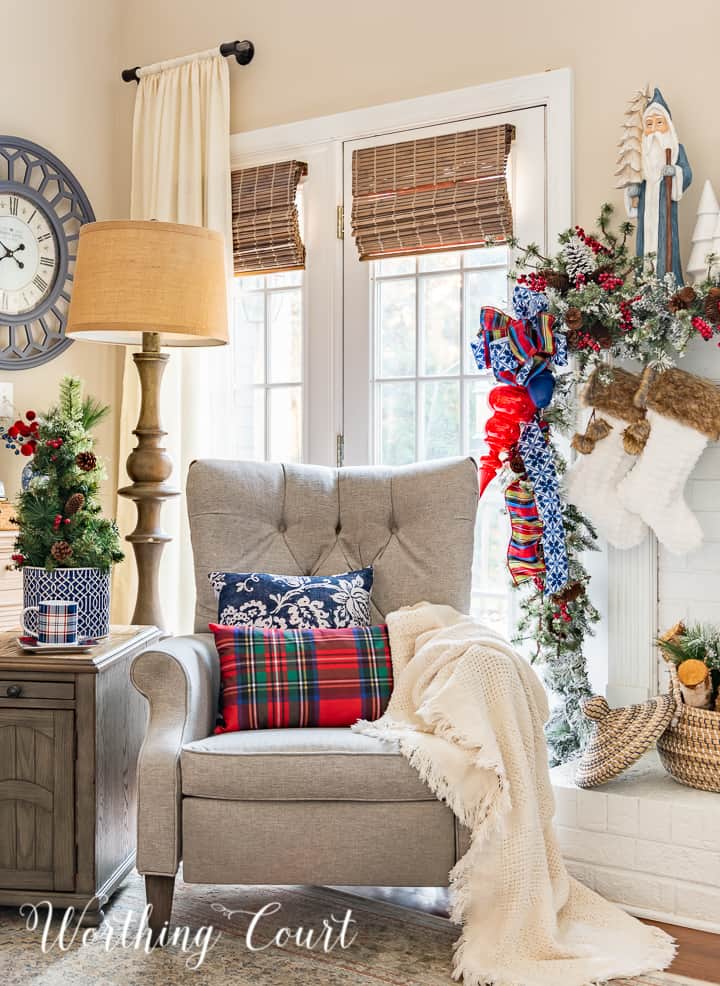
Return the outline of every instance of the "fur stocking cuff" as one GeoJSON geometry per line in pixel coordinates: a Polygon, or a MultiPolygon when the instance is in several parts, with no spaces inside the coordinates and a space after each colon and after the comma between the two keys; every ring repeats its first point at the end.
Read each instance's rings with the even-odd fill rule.
{"type": "Polygon", "coordinates": [[[601,370],[595,370],[589,380],[583,395],[585,405],[624,421],[632,424],[641,421],[645,416],[644,410],[635,406],[633,399],[640,385],[640,377],[619,368],[605,368],[601,370]],[[608,374],[612,374],[607,381],[603,380],[608,374]]]}
{"type": "Polygon", "coordinates": [[[679,369],[668,369],[655,377],[648,390],[647,407],[665,417],[672,418],[680,423],[701,433],[711,440],[716,441],[720,438],[720,389],[712,382],[679,369]]]}

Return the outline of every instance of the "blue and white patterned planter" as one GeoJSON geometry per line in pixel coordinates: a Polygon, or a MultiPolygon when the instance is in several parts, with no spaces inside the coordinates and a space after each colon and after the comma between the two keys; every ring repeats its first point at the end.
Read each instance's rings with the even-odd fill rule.
{"type": "MultiPolygon", "coordinates": [[[[83,637],[101,638],[109,635],[110,592],[110,573],[96,568],[60,568],[53,570],[30,566],[22,566],[24,607],[37,606],[41,600],[55,600],[74,601],[78,603],[78,636],[83,637]]],[[[26,622],[30,630],[34,629],[36,614],[30,613],[26,622]]]]}

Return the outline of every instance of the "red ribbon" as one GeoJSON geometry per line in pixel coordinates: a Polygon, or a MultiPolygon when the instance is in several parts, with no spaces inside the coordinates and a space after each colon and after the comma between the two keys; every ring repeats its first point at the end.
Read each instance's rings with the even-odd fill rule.
{"type": "Polygon", "coordinates": [[[520,426],[532,419],[537,410],[525,387],[501,384],[494,387],[488,395],[488,402],[494,412],[488,420],[485,427],[488,450],[480,459],[479,494],[481,496],[500,468],[509,451],[518,441],[520,434],[520,426]]]}

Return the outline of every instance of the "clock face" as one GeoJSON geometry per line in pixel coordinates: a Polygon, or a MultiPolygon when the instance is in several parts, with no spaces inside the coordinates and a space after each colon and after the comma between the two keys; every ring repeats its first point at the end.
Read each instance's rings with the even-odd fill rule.
{"type": "Polygon", "coordinates": [[[58,245],[51,223],[44,209],[23,195],[3,191],[0,195],[0,320],[3,314],[14,316],[31,313],[40,307],[52,292],[58,269],[59,252],[58,245]]]}
{"type": "Polygon", "coordinates": [[[23,138],[0,135],[0,372],[38,366],[63,352],[72,342],[65,334],[73,283],[80,229],[83,224],[95,220],[92,208],[81,186],[70,170],[51,152],[23,138]]]}

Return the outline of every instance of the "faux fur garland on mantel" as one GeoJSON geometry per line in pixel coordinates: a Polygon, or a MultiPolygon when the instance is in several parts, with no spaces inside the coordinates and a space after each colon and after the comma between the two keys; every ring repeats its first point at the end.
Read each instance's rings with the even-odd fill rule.
{"type": "Polygon", "coordinates": [[[498,635],[448,607],[423,603],[387,615],[396,688],[385,714],[378,722],[360,722],[352,728],[383,740],[399,741],[400,749],[435,794],[448,805],[472,833],[471,846],[449,875],[454,904],[451,918],[464,926],[455,950],[454,976],[469,986],[578,986],[665,969],[675,954],[674,941],[661,930],[644,925],[568,876],[553,831],[554,802],[549,775],[543,725],[549,712],[545,691],[531,667],[498,635]]]}

